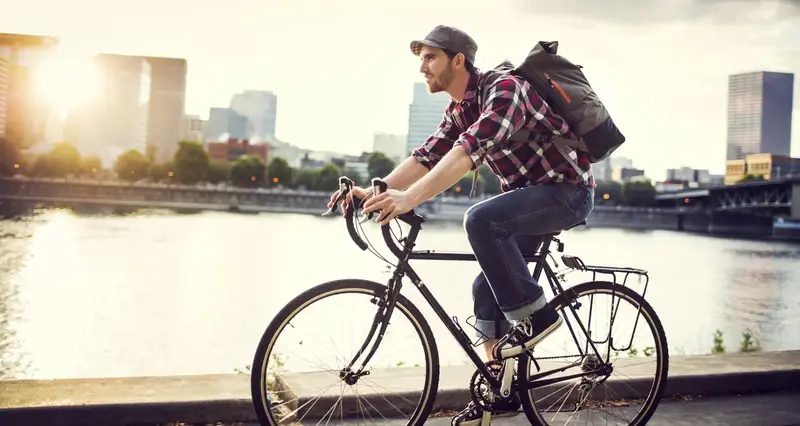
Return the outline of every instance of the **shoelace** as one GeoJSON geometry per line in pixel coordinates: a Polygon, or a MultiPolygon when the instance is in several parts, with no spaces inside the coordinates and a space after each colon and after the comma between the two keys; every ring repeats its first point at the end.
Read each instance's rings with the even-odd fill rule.
{"type": "Polygon", "coordinates": [[[527,336],[531,336],[533,332],[533,328],[532,323],[530,317],[526,317],[518,322],[515,327],[519,332],[527,336]]]}

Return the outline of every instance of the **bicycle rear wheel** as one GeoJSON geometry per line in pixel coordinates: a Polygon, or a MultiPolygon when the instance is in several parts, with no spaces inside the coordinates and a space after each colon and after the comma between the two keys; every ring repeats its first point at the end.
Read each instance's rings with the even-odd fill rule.
{"type": "MultiPolygon", "coordinates": [[[[668,373],[669,359],[667,340],[662,325],[652,306],[637,293],[629,288],[609,282],[589,282],[569,288],[550,302],[564,319],[564,324],[552,335],[536,346],[533,355],[543,371],[567,366],[571,368],[544,379],[591,371],[603,371],[596,374],[567,380],[519,393],[523,408],[530,422],[539,426],[551,426],[573,424],[589,424],[644,425],[654,414],[662,397],[668,373]]],[[[520,383],[524,385],[538,372],[526,353],[518,358],[520,383]]]]}
{"type": "Polygon", "coordinates": [[[423,425],[432,409],[438,388],[439,374],[438,350],[429,325],[417,308],[404,296],[398,295],[390,323],[378,349],[363,370],[363,375],[348,375],[347,371],[358,371],[366,353],[370,351],[374,337],[351,368],[347,368],[370,334],[377,335],[380,330],[370,333],[389,288],[378,283],[360,280],[338,280],[315,286],[290,301],[274,318],[264,333],[254,356],[251,379],[251,391],[255,410],[262,425],[300,424],[315,419],[327,424],[334,417],[349,424],[378,424],[388,419],[404,421],[406,425],[423,425]],[[324,391],[335,390],[334,394],[313,394],[319,388],[324,391]],[[314,314],[309,312],[327,304],[331,305],[314,314]],[[302,367],[301,362],[310,362],[312,369],[302,367]],[[343,326],[338,328],[336,322],[349,321],[343,326]],[[347,336],[332,337],[337,331],[347,336]],[[346,344],[339,349],[330,346],[346,344]]]}

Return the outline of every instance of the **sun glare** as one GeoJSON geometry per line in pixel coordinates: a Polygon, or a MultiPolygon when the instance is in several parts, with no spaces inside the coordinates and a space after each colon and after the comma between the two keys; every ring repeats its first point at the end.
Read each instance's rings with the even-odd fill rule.
{"type": "Polygon", "coordinates": [[[60,51],[56,51],[46,57],[39,63],[34,75],[36,91],[45,101],[62,114],[66,114],[71,110],[88,102],[98,94],[99,88],[99,71],[90,57],[82,57],[73,55],[60,51]]]}

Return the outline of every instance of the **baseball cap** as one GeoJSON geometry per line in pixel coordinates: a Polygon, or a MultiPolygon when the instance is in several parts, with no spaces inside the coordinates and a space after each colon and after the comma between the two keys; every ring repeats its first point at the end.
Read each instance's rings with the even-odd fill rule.
{"type": "Polygon", "coordinates": [[[463,31],[453,27],[442,25],[437,25],[424,39],[411,41],[410,48],[413,54],[418,56],[423,46],[426,46],[449,50],[455,53],[461,53],[465,56],[466,61],[474,65],[478,47],[475,41],[467,34],[463,31]]]}

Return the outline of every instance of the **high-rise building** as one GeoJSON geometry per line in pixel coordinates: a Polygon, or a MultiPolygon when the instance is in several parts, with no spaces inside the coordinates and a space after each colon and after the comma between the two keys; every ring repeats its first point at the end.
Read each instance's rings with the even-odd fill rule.
{"type": "Polygon", "coordinates": [[[184,124],[182,136],[182,140],[187,140],[199,142],[204,142],[205,140],[204,132],[206,124],[206,121],[201,119],[199,115],[186,115],[184,118],[184,124]]]}
{"type": "Polygon", "coordinates": [[[0,46],[0,138],[5,137],[6,117],[8,97],[9,82],[11,58],[11,52],[9,48],[0,46]]]}
{"type": "Polygon", "coordinates": [[[789,156],[791,147],[791,124],[793,104],[793,92],[794,74],[788,73],[760,71],[733,75],[728,78],[727,160],[741,160],[749,155],[762,153],[789,156]]]}
{"type": "Polygon", "coordinates": [[[82,154],[97,156],[105,167],[111,167],[119,155],[128,150],[137,150],[143,154],[147,153],[151,86],[151,66],[148,61],[140,57],[110,54],[95,55],[94,62],[98,71],[99,87],[98,96],[70,113],[64,130],[68,140],[72,141],[82,154]]]}
{"type": "Polygon", "coordinates": [[[445,111],[451,100],[450,96],[445,92],[441,92],[434,94],[428,93],[427,87],[426,83],[415,83],[414,87],[413,100],[409,107],[409,115],[408,130],[405,154],[409,154],[415,149],[424,143],[429,136],[434,133],[441,121],[445,111]]]}
{"type": "Polygon", "coordinates": [[[210,109],[209,118],[205,126],[204,133],[206,141],[226,141],[230,139],[247,139],[247,118],[237,113],[229,108],[217,108],[215,107],[210,109]]]}
{"type": "Polygon", "coordinates": [[[149,117],[147,133],[147,145],[156,148],[156,161],[161,162],[166,162],[172,159],[177,151],[178,143],[182,139],[184,122],[187,68],[187,60],[180,58],[152,57],[139,57],[149,62],[151,84],[150,88],[149,117]]]}
{"type": "Polygon", "coordinates": [[[20,147],[25,148],[35,145],[43,141],[50,112],[49,106],[37,94],[34,75],[44,59],[59,42],[56,38],[46,36],[0,33],[0,136],[20,147]]]}
{"type": "Polygon", "coordinates": [[[257,139],[270,141],[275,139],[277,106],[277,97],[274,93],[267,91],[246,90],[242,93],[234,95],[231,99],[230,108],[238,114],[247,118],[247,128],[246,137],[249,139],[257,139]]]}

